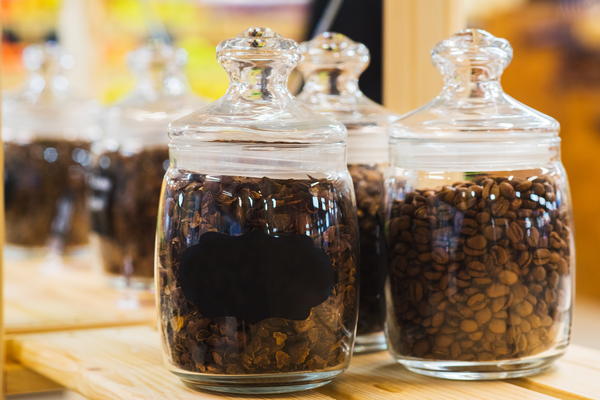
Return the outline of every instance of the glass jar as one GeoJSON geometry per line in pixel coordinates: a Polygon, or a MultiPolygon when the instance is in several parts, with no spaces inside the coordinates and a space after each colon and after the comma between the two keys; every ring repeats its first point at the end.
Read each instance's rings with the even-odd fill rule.
{"type": "Polygon", "coordinates": [[[50,42],[46,44],[31,45],[24,50],[23,61],[29,73],[25,85],[20,91],[6,96],[3,105],[3,130],[5,157],[5,196],[6,242],[13,249],[23,250],[27,253],[64,252],[80,249],[88,243],[89,227],[88,202],[86,184],[86,170],[90,161],[90,142],[98,133],[97,115],[99,110],[95,103],[76,96],[70,86],[66,73],[73,63],[72,57],[64,53],[57,44],[50,42]]]}
{"type": "Polygon", "coordinates": [[[386,282],[387,317],[386,330],[388,345],[397,360],[411,370],[423,374],[454,379],[493,379],[523,376],[543,371],[564,352],[569,342],[575,261],[571,208],[567,178],[560,159],[559,125],[555,120],[520,103],[503,92],[498,79],[512,57],[512,49],[506,40],[497,38],[484,31],[467,29],[438,44],[432,51],[433,61],[444,76],[445,85],[440,95],[427,105],[402,117],[392,128],[390,150],[393,169],[388,182],[386,200],[386,236],[389,248],[389,272],[386,282]]]}
{"type": "Polygon", "coordinates": [[[250,28],[239,36],[222,42],[217,48],[218,60],[228,72],[232,84],[223,97],[199,111],[172,124],[169,131],[171,163],[164,180],[157,234],[156,269],[161,331],[166,357],[171,370],[190,386],[200,389],[237,393],[275,393],[309,389],[326,384],[347,367],[351,356],[357,317],[357,247],[358,233],[352,184],[346,165],[345,148],[346,132],[343,125],[315,114],[297,102],[287,89],[288,76],[301,57],[297,44],[265,28],[250,28]]]}
{"type": "Polygon", "coordinates": [[[104,117],[105,138],[94,149],[94,166],[90,184],[92,191],[92,225],[105,270],[111,277],[111,282],[120,287],[141,288],[151,288],[153,281],[155,229],[162,179],[168,166],[168,141],[167,130],[169,122],[189,113],[203,102],[191,94],[183,70],[187,57],[186,52],[160,41],[152,41],[129,54],[129,67],[137,76],[136,86],[130,94],[107,110],[104,117]]]}
{"type": "Polygon", "coordinates": [[[384,324],[384,307],[383,288],[385,263],[383,229],[383,213],[384,171],[388,163],[388,127],[396,116],[366,97],[361,91],[358,84],[360,74],[367,68],[370,58],[368,49],[362,44],[354,42],[342,34],[327,32],[300,46],[304,57],[298,68],[304,76],[305,85],[297,98],[313,110],[322,113],[343,123],[348,131],[347,147],[349,172],[352,178],[356,197],[359,228],[360,269],[359,311],[355,353],[383,350],[386,346],[383,330],[384,324]]]}

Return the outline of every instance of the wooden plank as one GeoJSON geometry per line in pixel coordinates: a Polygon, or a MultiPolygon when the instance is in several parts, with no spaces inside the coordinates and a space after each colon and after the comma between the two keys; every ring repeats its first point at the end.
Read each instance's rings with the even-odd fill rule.
{"type": "Polygon", "coordinates": [[[569,349],[565,355],[555,367],[545,373],[535,376],[514,380],[514,383],[528,389],[565,399],[572,400],[579,400],[600,399],[600,351],[579,346],[573,345],[569,349]]]}
{"type": "Polygon", "coordinates": [[[5,381],[4,392],[7,395],[15,395],[46,392],[62,390],[62,386],[51,380],[15,362],[7,361],[4,370],[4,383],[5,381]]]}
{"type": "Polygon", "coordinates": [[[399,113],[403,113],[425,104],[440,92],[442,81],[440,75],[431,64],[430,55],[431,48],[438,42],[466,26],[466,20],[463,0],[384,0],[384,61],[384,104],[389,108],[399,113]]]}
{"type": "Polygon", "coordinates": [[[6,316],[5,327],[7,334],[74,329],[78,329],[141,324],[153,324],[155,311],[153,297],[150,293],[119,291],[108,286],[106,277],[98,271],[92,271],[91,266],[99,264],[93,260],[65,260],[61,259],[51,260],[18,261],[7,262],[4,311],[6,316]]]}
{"type": "MultiPolygon", "coordinates": [[[[20,335],[13,337],[9,342],[8,350],[10,355],[24,365],[90,399],[157,399],[168,398],[174,400],[199,399],[238,399],[240,398],[208,393],[199,393],[187,388],[163,366],[158,333],[148,327],[121,328],[20,335]]],[[[386,352],[354,357],[350,370],[332,384],[312,391],[284,396],[264,397],[271,399],[335,399],[348,400],[367,399],[416,400],[433,399],[466,400],[470,399],[511,400],[544,400],[557,398],[502,381],[470,382],[439,380],[410,373],[391,360],[386,352]]]]}

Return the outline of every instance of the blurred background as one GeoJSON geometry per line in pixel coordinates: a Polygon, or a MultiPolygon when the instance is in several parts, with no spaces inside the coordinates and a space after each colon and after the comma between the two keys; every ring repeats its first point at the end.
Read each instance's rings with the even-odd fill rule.
{"type": "MultiPolygon", "coordinates": [[[[382,101],[381,31],[372,27],[381,27],[382,0],[359,1],[288,0],[0,0],[2,15],[2,83],[4,91],[17,88],[25,78],[20,54],[27,44],[48,40],[59,40],[76,61],[71,78],[74,86],[81,92],[108,105],[123,96],[133,86],[133,78],[126,66],[126,54],[150,36],[165,36],[189,52],[187,71],[194,92],[209,99],[220,97],[227,85],[227,76],[215,60],[215,46],[221,39],[234,36],[250,25],[267,25],[283,35],[299,40],[307,39],[316,31],[328,26],[366,44],[372,52],[372,64],[361,78],[361,86],[367,95],[377,101],[382,101]],[[333,4],[335,13],[326,14],[326,8],[333,4]]],[[[464,0],[469,26],[480,27],[509,40],[514,48],[514,60],[504,74],[503,83],[506,91],[519,100],[558,119],[562,125],[563,159],[570,177],[574,202],[577,242],[578,293],[600,300],[600,272],[597,249],[600,238],[600,207],[597,202],[600,168],[600,41],[600,0],[464,0]]],[[[427,53],[428,48],[418,50],[427,53]]]]}
{"type": "MultiPolygon", "coordinates": [[[[347,34],[352,39],[365,43],[371,49],[372,63],[360,83],[367,96],[382,102],[382,69],[381,0],[326,1],[312,0],[0,0],[2,19],[2,59],[1,70],[3,90],[17,89],[23,81],[25,72],[21,62],[21,52],[28,44],[57,39],[76,60],[71,79],[77,90],[106,104],[116,101],[132,88],[133,78],[126,66],[126,54],[151,36],[162,36],[186,49],[189,54],[187,74],[193,89],[197,94],[209,99],[219,98],[227,86],[227,77],[215,59],[215,45],[224,38],[232,37],[249,26],[269,26],[282,35],[303,41],[324,27],[347,34]]],[[[496,36],[508,39],[514,48],[514,59],[502,79],[505,90],[512,96],[530,106],[554,117],[561,123],[563,160],[569,174],[574,205],[577,249],[577,290],[580,310],[592,310],[576,324],[599,324],[600,294],[599,244],[600,240],[600,140],[600,0],[464,0],[469,26],[486,29],[496,36]]],[[[597,345],[592,325],[587,329],[576,330],[576,337],[597,345]]],[[[418,49],[427,54],[430,48],[418,49]]]]}

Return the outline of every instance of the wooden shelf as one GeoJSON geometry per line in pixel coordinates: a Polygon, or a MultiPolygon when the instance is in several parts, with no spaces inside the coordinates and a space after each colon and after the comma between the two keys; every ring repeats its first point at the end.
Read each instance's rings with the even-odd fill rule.
{"type": "Polygon", "coordinates": [[[17,363],[10,361],[4,364],[4,381],[5,385],[4,390],[4,394],[9,395],[19,395],[62,390],[62,386],[39,374],[17,363]]]}
{"type": "Polygon", "coordinates": [[[91,257],[90,259],[70,260],[61,259],[51,260],[16,261],[6,260],[4,271],[4,308],[5,332],[9,334],[118,326],[153,324],[155,311],[152,295],[133,292],[119,291],[108,286],[106,277],[92,267],[100,264],[91,257]]]}
{"type": "MultiPolygon", "coordinates": [[[[149,327],[129,327],[15,335],[8,342],[8,355],[26,367],[90,399],[168,399],[172,400],[199,399],[240,399],[216,394],[196,392],[187,388],[165,368],[162,362],[158,332],[149,327]]],[[[385,352],[355,357],[349,370],[332,384],[309,392],[284,396],[268,396],[269,399],[292,399],[301,398],[318,400],[399,399],[405,400],[442,399],[452,400],[481,399],[513,400],[578,399],[600,399],[600,368],[597,364],[600,352],[573,346],[568,353],[551,371],[535,377],[505,381],[469,382],[449,381],[423,377],[410,373],[391,360],[385,352]]]]}

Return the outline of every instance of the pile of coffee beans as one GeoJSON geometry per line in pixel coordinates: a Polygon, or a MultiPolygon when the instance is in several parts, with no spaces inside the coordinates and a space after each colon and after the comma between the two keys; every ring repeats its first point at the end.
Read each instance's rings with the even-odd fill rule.
{"type": "Polygon", "coordinates": [[[527,177],[478,175],[471,180],[431,190],[416,190],[406,193],[403,199],[392,201],[386,232],[389,247],[388,304],[388,332],[391,348],[398,356],[443,360],[486,361],[517,358],[537,354],[564,340],[569,322],[572,236],[565,193],[560,190],[563,185],[547,175],[527,177]]]}
{"type": "Polygon", "coordinates": [[[88,192],[86,184],[86,173],[90,160],[90,144],[85,141],[76,141],[60,139],[37,139],[25,144],[8,142],[4,144],[5,156],[5,172],[4,176],[6,229],[6,241],[11,244],[26,247],[55,246],[60,250],[66,250],[87,244],[90,227],[88,207],[88,192]]]}
{"type": "Polygon", "coordinates": [[[132,154],[124,154],[117,151],[100,154],[91,174],[90,184],[92,200],[91,212],[93,232],[97,235],[105,272],[139,280],[147,280],[149,285],[153,277],[154,265],[154,247],[157,216],[162,180],[169,163],[168,150],[166,146],[148,148],[132,154]]]}
{"type": "Polygon", "coordinates": [[[383,288],[385,257],[383,251],[384,246],[383,227],[381,208],[384,190],[384,184],[383,175],[378,165],[353,164],[348,166],[351,175],[356,196],[360,244],[360,287],[359,316],[357,330],[358,335],[377,333],[383,331],[384,321],[384,309],[383,288]]]}

